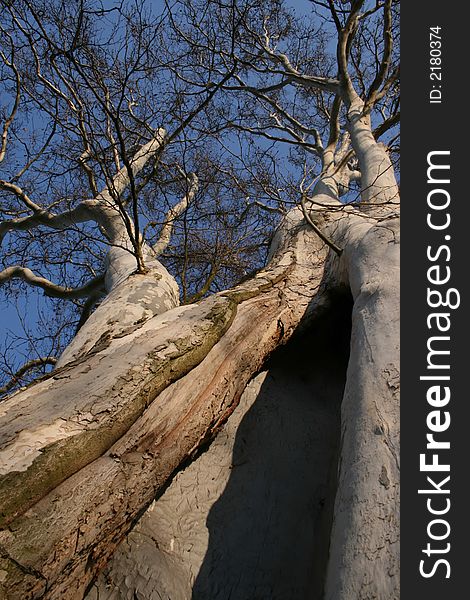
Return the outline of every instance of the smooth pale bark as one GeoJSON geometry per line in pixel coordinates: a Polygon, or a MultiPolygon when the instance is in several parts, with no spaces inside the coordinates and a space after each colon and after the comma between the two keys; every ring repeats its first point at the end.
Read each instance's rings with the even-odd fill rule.
{"type": "Polygon", "coordinates": [[[384,146],[376,141],[371,129],[370,114],[363,114],[364,104],[362,99],[355,95],[348,109],[348,129],[350,133],[352,145],[360,167],[361,193],[362,210],[367,211],[373,211],[374,215],[378,215],[382,205],[382,215],[389,215],[391,206],[398,206],[400,201],[398,187],[392,163],[384,146]]]}
{"type": "Polygon", "coordinates": [[[398,219],[390,218],[371,226],[362,223],[350,224],[344,236],[344,263],[354,300],[352,319],[351,352],[342,407],[342,424],[339,479],[335,502],[325,600],[363,600],[374,598],[399,599],[399,309],[399,242],[398,219]]]}

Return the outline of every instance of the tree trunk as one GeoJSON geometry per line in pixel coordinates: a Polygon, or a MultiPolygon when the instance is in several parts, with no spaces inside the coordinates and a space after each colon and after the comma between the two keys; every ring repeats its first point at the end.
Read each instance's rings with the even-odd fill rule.
{"type": "Polygon", "coordinates": [[[236,409],[210,446],[180,471],[162,495],[152,504],[117,550],[89,594],[86,600],[147,599],[194,599],[261,598],[283,600],[321,597],[328,551],[340,432],[340,408],[344,387],[349,349],[351,298],[346,294],[332,299],[331,307],[311,323],[304,333],[295,335],[286,345],[276,351],[246,387],[236,409]]]}
{"type": "MultiPolygon", "coordinates": [[[[295,568],[303,572],[298,588],[320,597],[325,572],[328,540],[331,548],[324,595],[329,599],[398,598],[397,568],[397,347],[397,220],[390,218],[378,222],[353,210],[334,204],[315,213],[314,222],[344,251],[338,258],[305,223],[299,208],[290,212],[276,235],[270,265],[247,282],[193,305],[167,309],[172,287],[159,288],[155,270],[119,281],[81,333],[81,341],[50,377],[14,395],[2,405],[2,485],[1,580],[5,599],[73,599],[80,598],[149,504],[166,489],[173,475],[216,435],[243,396],[241,412],[230,421],[206,456],[229,440],[216,460],[225,460],[234,443],[237,425],[260,390],[262,375],[250,382],[276,347],[289,340],[294,330],[307,329],[329,308],[336,293],[350,289],[353,299],[351,349],[341,413],[338,483],[329,466],[335,463],[336,441],[335,416],[342,384],[340,374],[328,383],[322,403],[330,404],[324,426],[333,436],[317,457],[310,433],[305,433],[305,453],[297,466],[298,494],[308,523],[316,522],[308,553],[295,568]],[[122,326],[112,320],[111,295],[117,304],[141,297],[148,307],[122,326]],[[303,472],[313,460],[319,475],[302,489],[303,472]],[[327,506],[324,510],[310,507],[313,501],[327,506]],[[317,575],[305,577],[310,563],[317,575]]],[[[158,573],[142,576],[152,582],[154,598],[227,598],[220,566],[211,577],[220,542],[209,539],[209,554],[203,559],[204,541],[199,541],[190,559],[184,559],[192,535],[204,540],[205,516],[210,509],[209,528],[227,471],[227,465],[211,485],[199,514],[195,508],[204,490],[193,483],[205,469],[200,461],[209,460],[204,454],[178,475],[152,510],[158,514],[174,514],[186,472],[190,472],[189,516],[198,514],[199,528],[186,527],[179,536],[168,537],[175,524],[163,529],[158,573]],[[163,503],[166,495],[173,494],[173,505],[163,503]]],[[[278,556],[264,562],[261,542],[258,556],[246,561],[248,573],[261,561],[260,595],[268,584],[279,590],[264,597],[291,597],[275,575],[278,556]]],[[[291,527],[281,527],[284,511],[297,510],[282,502],[273,513],[273,531],[283,537],[291,527]]],[[[325,332],[319,343],[312,337],[303,352],[320,366],[325,332]]],[[[233,543],[226,551],[234,564],[243,545],[232,525],[233,543]]],[[[240,572],[237,583],[232,579],[227,583],[236,598],[247,585],[240,572]]],[[[276,436],[290,435],[294,446],[298,425],[288,432],[275,428],[276,436]]],[[[214,525],[234,516],[219,511],[214,525]]],[[[241,503],[241,519],[251,505],[241,503]]],[[[245,493],[236,489],[235,506],[245,493]]],[[[280,457],[290,442],[278,445],[280,457]]],[[[331,362],[333,371],[344,350],[331,362]]],[[[233,472],[244,468],[235,461],[233,472]]],[[[294,523],[295,512],[285,522],[294,523]]]]}

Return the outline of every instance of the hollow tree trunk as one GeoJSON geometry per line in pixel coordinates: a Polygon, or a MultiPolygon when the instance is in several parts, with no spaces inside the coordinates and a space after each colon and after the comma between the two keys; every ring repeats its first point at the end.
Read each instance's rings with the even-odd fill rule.
{"type": "MultiPolygon", "coordinates": [[[[396,293],[396,219],[378,221],[338,205],[316,212],[315,221],[344,251],[338,259],[304,223],[300,210],[291,211],[276,236],[270,265],[248,282],[193,305],[161,311],[170,300],[172,285],[158,290],[156,271],[128,277],[116,284],[108,298],[135,299],[145,288],[152,295],[146,308],[123,327],[108,321],[110,300],[97,309],[93,322],[81,331],[81,341],[51,376],[8,399],[1,407],[2,519],[0,572],[4,597],[13,598],[79,599],[145,508],[161,493],[176,470],[215,434],[234,410],[252,376],[260,370],[274,349],[329,306],[331,292],[349,287],[354,299],[351,352],[343,409],[339,476],[332,529],[326,593],[327,599],[397,598],[396,552],[397,442],[396,375],[397,362],[396,293]]],[[[188,581],[181,580],[182,595],[188,591],[188,581]]]]}
{"type": "Polygon", "coordinates": [[[330,289],[334,289],[333,281],[340,282],[343,269],[347,272],[350,289],[353,296],[351,354],[346,379],[345,348],[337,332],[351,333],[341,314],[352,309],[348,303],[332,300],[331,307],[310,325],[300,342],[289,343],[284,353],[249,383],[234,414],[208,450],[184,468],[122,543],[86,600],[112,600],[133,598],[191,600],[261,597],[273,599],[398,598],[398,503],[397,290],[397,219],[376,224],[352,216],[341,218],[332,232],[345,249],[341,262],[332,261],[329,273],[330,289]],[[330,546],[330,557],[327,578],[326,565],[330,546]],[[338,412],[342,404],[341,427],[338,412]]]}
{"type": "Polygon", "coordinates": [[[295,335],[286,345],[276,351],[246,387],[236,409],[210,446],[180,471],[162,495],[152,504],[117,550],[87,596],[87,600],[168,599],[217,600],[259,598],[274,600],[321,598],[328,552],[340,432],[340,412],[349,350],[351,298],[347,293],[332,299],[331,307],[311,323],[304,333],[295,335]]]}

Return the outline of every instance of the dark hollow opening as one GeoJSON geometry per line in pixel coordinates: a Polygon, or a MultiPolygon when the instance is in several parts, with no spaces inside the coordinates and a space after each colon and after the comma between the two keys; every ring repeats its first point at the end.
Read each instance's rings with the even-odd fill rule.
{"type": "Polygon", "coordinates": [[[332,300],[331,307],[312,322],[304,333],[294,336],[288,344],[275,352],[265,366],[267,373],[254,403],[244,416],[237,431],[233,454],[232,473],[223,493],[208,514],[209,544],[204,560],[193,587],[192,600],[321,600],[328,559],[329,541],[334,505],[340,433],[340,411],[349,354],[352,300],[349,296],[339,295],[332,300]]]}

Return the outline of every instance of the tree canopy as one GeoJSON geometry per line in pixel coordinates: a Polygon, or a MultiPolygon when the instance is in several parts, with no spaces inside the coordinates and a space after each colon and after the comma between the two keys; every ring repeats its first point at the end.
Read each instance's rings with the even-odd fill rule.
{"type": "Polygon", "coordinates": [[[122,246],[135,258],[137,271],[145,270],[146,251],[158,254],[178,282],[183,304],[230,286],[263,265],[275,225],[291,207],[306,201],[317,180],[327,173],[337,173],[345,201],[366,204],[381,195],[377,172],[366,181],[349,132],[347,112],[358,97],[364,114],[370,115],[374,137],[383,139],[395,168],[398,145],[399,98],[397,2],[309,2],[298,15],[293,7],[280,0],[232,2],[217,1],[152,3],[143,1],[103,3],[89,0],[43,2],[24,0],[16,2],[3,1],[0,21],[2,99],[1,190],[2,303],[16,306],[24,331],[7,333],[3,344],[2,391],[6,392],[28,382],[32,376],[49,369],[105,293],[105,256],[110,247],[122,246]]]}
{"type": "MultiPolygon", "coordinates": [[[[398,598],[399,411],[398,398],[399,191],[397,161],[399,138],[398,2],[391,0],[316,0],[297,6],[281,0],[175,0],[171,2],[75,0],[0,0],[1,145],[0,290],[3,306],[16,306],[24,331],[8,332],[2,349],[0,475],[1,590],[10,598],[81,598],[123,538],[185,463],[196,472],[186,498],[189,513],[201,502],[207,514],[215,499],[199,487],[195,456],[212,441],[229,418],[274,351],[303,331],[310,335],[302,350],[315,346],[313,401],[320,410],[327,387],[333,435],[317,484],[330,490],[319,511],[324,518],[323,545],[315,585],[330,600],[370,597],[398,598]],[[321,346],[333,323],[344,330],[338,356],[332,343],[321,346]]],[[[194,591],[194,573],[176,575],[170,564],[166,580],[194,591]]],[[[282,420],[273,420],[283,446],[282,420]]],[[[189,558],[202,559],[204,542],[189,558]]],[[[319,504],[307,495],[305,505],[319,504]]]]}

